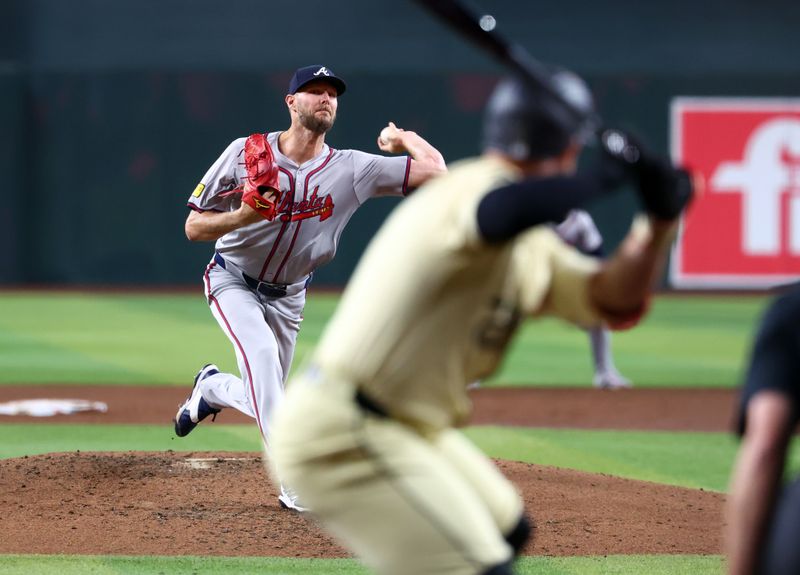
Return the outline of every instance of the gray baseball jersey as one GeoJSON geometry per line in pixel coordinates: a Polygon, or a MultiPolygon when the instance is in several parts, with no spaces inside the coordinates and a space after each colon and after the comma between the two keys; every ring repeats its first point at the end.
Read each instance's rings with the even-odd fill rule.
{"type": "MultiPolygon", "coordinates": [[[[303,280],[316,268],[334,257],[341,233],[356,209],[370,197],[404,195],[407,189],[411,158],[407,156],[386,157],[353,150],[336,150],[325,144],[320,155],[299,166],[280,152],[277,143],[280,132],[272,132],[267,137],[280,171],[280,195],[278,199],[278,216],[272,221],[257,222],[224,235],[216,242],[216,249],[224,258],[250,277],[271,283],[292,284],[303,280]]],[[[241,195],[232,191],[243,185],[246,172],[243,162],[243,150],[246,137],[234,140],[207,172],[189,199],[189,207],[199,211],[233,211],[239,208],[241,195]]]]}
{"type": "MultiPolygon", "coordinates": [[[[278,200],[278,215],[273,221],[263,220],[228,233],[216,241],[216,253],[204,273],[205,294],[213,315],[234,347],[241,376],[221,371],[197,383],[204,400],[217,409],[232,407],[256,419],[265,441],[269,437],[270,415],[283,398],[283,386],[290,370],[305,301],[307,279],[312,270],[333,258],[341,232],[356,209],[370,197],[405,194],[407,186],[411,161],[407,156],[384,157],[355,150],[336,150],[325,145],[315,158],[299,165],[282,154],[277,145],[279,133],[271,133],[267,138],[280,171],[280,194],[278,200]],[[272,284],[287,284],[282,296],[258,291],[243,275],[272,284]]],[[[189,199],[189,206],[196,211],[233,211],[240,207],[241,193],[235,191],[245,182],[246,171],[243,161],[244,137],[233,141],[208,171],[189,199]]]]}

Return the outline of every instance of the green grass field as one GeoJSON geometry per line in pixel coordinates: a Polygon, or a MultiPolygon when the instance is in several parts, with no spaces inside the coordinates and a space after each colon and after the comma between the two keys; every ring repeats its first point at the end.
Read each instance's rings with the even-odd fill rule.
{"type": "MultiPolygon", "coordinates": [[[[117,557],[49,556],[45,557],[12,555],[3,557],[3,563],[0,567],[0,575],[113,575],[126,574],[147,575],[184,574],[223,575],[233,574],[242,575],[282,574],[289,575],[365,575],[369,572],[351,559],[225,558],[219,557],[117,557]]],[[[695,556],[608,556],[593,558],[544,558],[524,557],[517,562],[518,575],[614,575],[631,574],[664,575],[720,574],[722,565],[720,557],[695,556]]]]}
{"type": "MultiPolygon", "coordinates": [[[[199,294],[109,294],[4,292],[0,294],[0,401],[3,384],[87,383],[141,385],[183,385],[200,364],[213,360],[224,369],[235,370],[234,355],[199,294]]],[[[724,491],[737,444],[727,433],[628,432],[480,427],[469,428],[466,434],[491,456],[709,490],[724,491]]],[[[638,329],[614,335],[614,353],[619,368],[639,386],[732,387],[739,382],[756,319],[766,303],[763,297],[656,297],[651,314],[638,329]]],[[[17,424],[0,420],[0,458],[60,451],[197,450],[259,451],[259,438],[253,425],[211,425],[202,436],[175,441],[166,426],[124,425],[89,426],[17,424]]],[[[0,556],[0,574],[34,573],[51,574],[250,573],[329,573],[358,574],[367,572],[352,560],[297,560],[273,558],[125,557],[23,556],[0,556]]],[[[549,320],[524,325],[503,368],[486,385],[590,385],[591,375],[588,340],[581,330],[549,320]]],[[[723,562],[719,556],[610,556],[570,558],[524,558],[519,564],[519,573],[568,574],[720,574],[723,562]]],[[[309,299],[297,352],[296,365],[309,353],[337,302],[336,295],[322,294],[309,299]]],[[[798,450],[792,453],[792,467],[800,467],[798,450]]]]}
{"type": "MultiPolygon", "coordinates": [[[[71,294],[0,292],[0,384],[33,383],[85,383],[155,385],[171,384],[184,385],[201,364],[212,360],[226,370],[236,370],[232,349],[211,315],[200,294],[174,295],[152,294],[71,294]]],[[[760,297],[697,297],[656,297],[650,314],[637,329],[614,334],[614,355],[619,368],[640,386],[699,386],[728,387],[736,384],[747,353],[752,327],[766,300],[760,297]]],[[[591,366],[587,336],[576,328],[552,319],[526,323],[516,338],[503,369],[487,383],[491,385],[582,385],[591,381],[591,366]]],[[[308,302],[296,352],[295,366],[301,364],[319,336],[338,299],[335,294],[314,295],[308,302]]]]}

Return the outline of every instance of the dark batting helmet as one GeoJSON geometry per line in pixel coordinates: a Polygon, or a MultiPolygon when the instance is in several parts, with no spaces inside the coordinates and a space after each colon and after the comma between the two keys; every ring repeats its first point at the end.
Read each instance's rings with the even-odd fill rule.
{"type": "Polygon", "coordinates": [[[555,97],[552,93],[530,81],[517,77],[506,78],[498,84],[489,100],[484,117],[484,149],[498,150],[516,160],[533,160],[556,156],[563,152],[572,141],[584,143],[590,139],[598,125],[591,93],[584,81],[574,73],[561,69],[555,69],[550,72],[551,84],[560,98],[555,97]],[[570,103],[569,107],[562,99],[570,103]]]}

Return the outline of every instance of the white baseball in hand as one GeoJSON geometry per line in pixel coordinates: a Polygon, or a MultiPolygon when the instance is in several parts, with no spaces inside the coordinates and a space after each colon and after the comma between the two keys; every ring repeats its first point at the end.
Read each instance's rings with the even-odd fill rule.
{"type": "Polygon", "coordinates": [[[395,132],[396,131],[392,128],[388,126],[382,129],[380,133],[379,138],[382,144],[387,145],[389,144],[392,137],[395,132]]]}

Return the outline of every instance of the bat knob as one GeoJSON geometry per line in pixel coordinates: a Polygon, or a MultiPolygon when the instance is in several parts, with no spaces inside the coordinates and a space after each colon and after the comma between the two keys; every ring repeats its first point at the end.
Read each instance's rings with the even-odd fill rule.
{"type": "Polygon", "coordinates": [[[601,133],[600,140],[603,147],[610,155],[630,164],[634,164],[640,159],[641,153],[637,144],[631,140],[630,136],[624,132],[616,129],[606,129],[601,133]]]}

